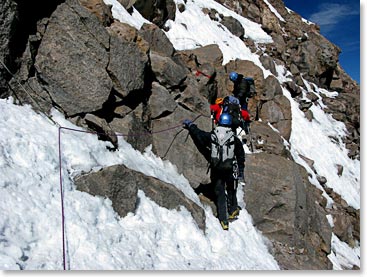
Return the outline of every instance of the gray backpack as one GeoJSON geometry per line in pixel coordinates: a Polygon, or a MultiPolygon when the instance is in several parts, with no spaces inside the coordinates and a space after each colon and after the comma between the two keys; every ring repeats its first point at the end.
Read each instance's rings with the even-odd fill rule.
{"type": "Polygon", "coordinates": [[[230,127],[219,126],[215,129],[214,129],[211,135],[211,166],[212,170],[225,171],[232,171],[235,158],[234,150],[235,144],[234,133],[230,127]]]}

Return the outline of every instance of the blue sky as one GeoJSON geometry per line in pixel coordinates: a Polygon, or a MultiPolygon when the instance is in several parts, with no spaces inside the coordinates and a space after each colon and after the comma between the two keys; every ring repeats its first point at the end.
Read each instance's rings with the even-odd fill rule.
{"type": "Polygon", "coordinates": [[[355,80],[360,84],[360,1],[352,0],[309,0],[305,1],[299,0],[283,0],[286,6],[287,7],[301,15],[302,17],[319,25],[321,34],[333,43],[340,47],[342,51],[339,57],[339,62],[343,69],[355,80]]]}

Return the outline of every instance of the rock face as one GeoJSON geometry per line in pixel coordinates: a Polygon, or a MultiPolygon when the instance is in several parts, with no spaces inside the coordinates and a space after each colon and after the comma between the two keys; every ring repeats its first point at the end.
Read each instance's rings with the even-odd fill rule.
{"type": "MultiPolygon", "coordinates": [[[[314,118],[309,108],[321,97],[309,90],[304,81],[339,93],[337,97],[331,98],[322,95],[322,101],[335,119],[344,122],[349,133],[345,140],[351,158],[360,159],[360,87],[343,70],[338,63],[339,48],[320,35],[318,26],[304,23],[299,15],[286,9],[282,0],[267,0],[285,20],[279,20],[264,1],[249,1],[216,0],[239,14],[259,24],[273,38],[273,43],[257,45],[246,36],[246,32],[236,19],[224,16],[214,9],[203,11],[216,23],[227,29],[260,57],[261,65],[274,75],[264,76],[262,68],[249,60],[232,60],[224,66],[222,52],[216,44],[190,50],[176,51],[165,34],[164,25],[167,20],[175,18],[176,6],[173,0],[161,1],[118,0],[130,12],[135,9],[153,24],[144,24],[139,30],[113,19],[110,8],[101,0],[39,0],[31,1],[3,0],[0,4],[0,59],[15,76],[11,74],[0,64],[0,97],[14,96],[21,104],[31,104],[35,110],[47,113],[52,107],[56,107],[73,123],[100,133],[99,138],[111,142],[110,150],[118,148],[116,133],[123,134],[127,142],[141,152],[150,144],[156,155],[173,163],[195,189],[210,182],[207,172],[207,163],[181,126],[182,119],[190,119],[207,132],[211,129],[209,106],[218,97],[224,97],[233,89],[227,73],[234,70],[254,78],[258,94],[249,101],[252,133],[248,139],[257,154],[247,155],[245,198],[246,208],[253,217],[255,226],[272,242],[272,251],[282,269],[331,269],[327,258],[330,248],[331,231],[352,246],[359,238],[360,211],[349,207],[332,189],[323,188],[336,203],[328,209],[319,190],[309,183],[305,170],[295,163],[283,142],[289,139],[292,131],[292,118],[290,102],[283,94],[283,88],[287,89],[310,121],[314,118]],[[277,65],[282,65],[291,73],[283,84],[278,81],[277,65]],[[333,215],[334,227],[330,227],[326,221],[326,213],[333,215]],[[21,86],[31,89],[26,94],[21,86]],[[37,12],[29,12],[36,4],[37,12]]],[[[79,189],[92,194],[110,198],[117,213],[122,216],[135,210],[137,203],[137,191],[141,190],[156,203],[169,209],[177,209],[181,205],[188,209],[201,229],[205,229],[205,219],[203,210],[173,186],[118,165],[79,177],[75,181],[79,189]]],[[[185,9],[185,0],[176,9],[182,13],[185,9]]],[[[324,185],[326,181],[319,175],[319,184],[324,185]]],[[[338,168],[341,175],[344,168],[338,168]]],[[[314,162],[305,158],[309,164],[314,162]]]]}
{"type": "Polygon", "coordinates": [[[112,83],[105,69],[109,61],[107,50],[109,46],[109,36],[107,31],[99,22],[96,17],[91,16],[89,12],[79,5],[75,3],[61,4],[55,11],[49,21],[37,53],[35,64],[36,71],[41,80],[44,84],[45,89],[49,92],[52,99],[70,116],[81,113],[92,112],[101,109],[104,103],[108,98],[112,87],[112,83]],[[82,18],[88,19],[82,21],[82,18]]]}
{"type": "Polygon", "coordinates": [[[325,208],[314,203],[322,197],[321,192],[309,183],[307,173],[304,168],[289,160],[278,155],[263,153],[259,154],[249,155],[245,174],[247,181],[245,188],[245,196],[246,208],[253,217],[254,224],[260,231],[274,242],[275,248],[274,255],[284,269],[331,269],[331,264],[327,257],[330,252],[331,228],[327,220],[325,208]]]}

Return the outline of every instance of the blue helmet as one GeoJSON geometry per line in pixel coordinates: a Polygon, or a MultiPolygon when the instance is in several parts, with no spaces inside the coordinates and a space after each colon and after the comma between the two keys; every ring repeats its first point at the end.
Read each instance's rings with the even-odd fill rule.
{"type": "Polygon", "coordinates": [[[219,119],[218,124],[222,126],[231,126],[232,124],[232,117],[231,115],[227,113],[222,113],[224,114],[221,114],[219,119]]]}
{"type": "Polygon", "coordinates": [[[235,81],[236,81],[238,77],[238,73],[236,72],[231,72],[229,75],[229,79],[234,82],[235,81]]]}

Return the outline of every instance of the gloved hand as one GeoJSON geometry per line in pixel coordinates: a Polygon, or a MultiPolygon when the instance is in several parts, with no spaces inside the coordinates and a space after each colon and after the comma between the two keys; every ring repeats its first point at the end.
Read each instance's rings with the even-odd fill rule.
{"type": "Polygon", "coordinates": [[[239,172],[238,177],[238,181],[240,182],[244,182],[244,173],[243,172],[239,172]]]}
{"type": "Polygon", "coordinates": [[[185,129],[189,129],[189,128],[193,123],[191,120],[187,119],[186,118],[183,122],[183,128],[185,129]]]}

